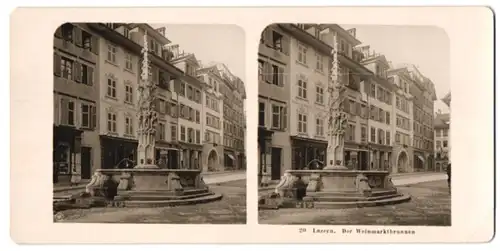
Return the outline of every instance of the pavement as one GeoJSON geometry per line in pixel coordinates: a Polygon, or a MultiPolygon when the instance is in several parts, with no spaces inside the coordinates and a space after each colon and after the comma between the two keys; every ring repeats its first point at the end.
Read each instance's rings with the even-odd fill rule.
{"type": "Polygon", "coordinates": [[[55,216],[56,222],[95,223],[151,223],[174,224],[246,224],[246,180],[238,180],[212,185],[211,190],[216,193],[221,193],[224,197],[219,201],[203,204],[190,205],[175,207],[147,208],[101,208],[79,209],[73,209],[62,211],[55,216]]]}
{"type": "MultiPolygon", "coordinates": [[[[400,192],[411,195],[412,199],[408,202],[400,204],[375,207],[356,208],[346,209],[291,209],[265,210],[259,211],[259,224],[299,224],[322,225],[388,225],[411,226],[451,226],[451,196],[449,192],[446,180],[438,180],[436,181],[426,181],[413,184],[399,185],[398,190],[400,192]]],[[[422,179],[413,178],[413,182],[424,180],[422,179]]],[[[401,180],[401,184],[410,182],[408,180],[401,180]]]]}

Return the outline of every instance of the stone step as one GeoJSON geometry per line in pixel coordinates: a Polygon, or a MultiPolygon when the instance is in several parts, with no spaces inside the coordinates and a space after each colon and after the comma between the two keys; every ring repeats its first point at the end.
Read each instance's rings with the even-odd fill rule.
{"type": "Polygon", "coordinates": [[[336,202],[313,202],[314,208],[323,209],[342,209],[347,208],[366,207],[370,207],[388,205],[396,204],[406,202],[412,199],[409,195],[399,195],[391,198],[370,201],[366,201],[336,202]]]}
{"type": "MultiPolygon", "coordinates": [[[[170,196],[175,196],[175,192],[174,191],[162,190],[145,190],[137,191],[131,190],[129,191],[119,192],[119,195],[123,194],[124,195],[139,196],[144,195],[148,196],[151,195],[155,195],[164,196],[168,194],[172,195],[170,196]]],[[[206,193],[209,191],[208,188],[203,188],[201,189],[187,189],[183,191],[182,195],[193,195],[202,193],[206,193]]]]}
{"type": "Polygon", "coordinates": [[[141,200],[127,201],[123,201],[123,206],[128,207],[164,207],[184,205],[189,205],[193,204],[206,203],[219,200],[222,199],[222,194],[212,194],[206,196],[180,200],[165,200],[145,201],[141,200]]]}
{"type": "Polygon", "coordinates": [[[374,201],[387,199],[395,197],[400,196],[400,195],[396,193],[391,193],[393,194],[386,194],[379,196],[355,196],[351,197],[345,196],[330,196],[312,197],[313,200],[319,202],[346,202],[367,201],[374,201]]]}
{"type": "Polygon", "coordinates": [[[127,195],[119,195],[115,197],[115,200],[119,200],[123,199],[129,201],[153,201],[174,200],[182,200],[189,199],[206,196],[212,195],[215,193],[211,192],[204,192],[206,193],[201,193],[186,195],[182,195],[178,196],[169,194],[141,194],[139,195],[135,194],[127,195]]]}
{"type": "MultiPolygon", "coordinates": [[[[357,191],[351,191],[353,190],[349,191],[338,191],[332,192],[334,191],[328,192],[330,191],[315,192],[311,193],[311,192],[307,193],[307,196],[314,197],[332,196],[339,197],[358,197],[362,198],[366,197],[365,195],[361,194],[357,191]]],[[[393,189],[389,190],[385,189],[383,190],[372,190],[371,193],[370,197],[374,197],[397,194],[397,190],[393,189]]]]}

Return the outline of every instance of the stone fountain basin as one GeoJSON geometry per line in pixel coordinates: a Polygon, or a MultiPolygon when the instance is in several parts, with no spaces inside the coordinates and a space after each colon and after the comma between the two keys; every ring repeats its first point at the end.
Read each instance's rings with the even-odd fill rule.
{"type": "Polygon", "coordinates": [[[287,170],[286,174],[293,177],[279,183],[283,185],[277,190],[281,192],[277,198],[272,196],[259,199],[259,208],[265,209],[292,208],[338,208],[367,207],[401,203],[411,200],[410,196],[399,193],[392,183],[390,173],[386,171],[370,170],[326,169],[319,170],[287,170]]]}

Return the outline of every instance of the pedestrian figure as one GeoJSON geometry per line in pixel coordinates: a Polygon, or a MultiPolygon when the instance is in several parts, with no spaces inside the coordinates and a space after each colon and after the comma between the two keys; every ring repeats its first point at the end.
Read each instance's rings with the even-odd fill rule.
{"type": "Polygon", "coordinates": [[[71,186],[76,185],[74,186],[78,185],[81,179],[81,176],[79,172],[78,172],[76,167],[75,166],[72,168],[71,179],[71,186]]]}
{"type": "Polygon", "coordinates": [[[449,163],[447,167],[447,170],[446,170],[448,178],[447,179],[449,190],[450,195],[451,193],[451,163],[449,163]]]}

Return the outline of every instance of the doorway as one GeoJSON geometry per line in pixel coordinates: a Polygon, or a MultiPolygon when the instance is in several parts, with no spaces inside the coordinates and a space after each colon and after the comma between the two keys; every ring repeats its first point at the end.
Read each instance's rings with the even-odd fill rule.
{"type": "Polygon", "coordinates": [[[272,149],[271,156],[271,179],[274,180],[279,180],[281,177],[281,157],[282,149],[273,147],[272,149]]]}
{"type": "Polygon", "coordinates": [[[84,179],[90,179],[91,177],[91,158],[92,160],[91,152],[92,148],[90,147],[81,147],[81,178],[84,179]]]}

